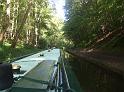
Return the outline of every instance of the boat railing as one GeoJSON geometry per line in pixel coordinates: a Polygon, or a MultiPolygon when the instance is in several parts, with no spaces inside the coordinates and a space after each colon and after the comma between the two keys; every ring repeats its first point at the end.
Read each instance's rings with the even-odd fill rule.
{"type": "Polygon", "coordinates": [[[50,80],[48,85],[48,89],[50,90],[54,90],[56,92],[74,92],[71,88],[69,82],[66,69],[65,67],[66,67],[64,63],[63,57],[61,53],[59,60],[58,59],[58,63],[57,61],[55,65],[54,64],[54,69],[52,74],[51,75],[50,80]]]}

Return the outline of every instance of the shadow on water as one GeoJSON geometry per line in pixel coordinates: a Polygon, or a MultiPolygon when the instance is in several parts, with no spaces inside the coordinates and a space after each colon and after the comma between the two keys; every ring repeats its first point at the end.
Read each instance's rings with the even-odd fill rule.
{"type": "Polygon", "coordinates": [[[96,64],[91,63],[88,61],[82,59],[78,57],[71,55],[67,53],[65,53],[65,60],[67,64],[68,62],[69,66],[67,67],[70,67],[75,74],[77,78],[80,83],[81,87],[84,91],[85,92],[124,92],[124,76],[114,72],[106,68],[103,68],[99,66],[96,64]]]}

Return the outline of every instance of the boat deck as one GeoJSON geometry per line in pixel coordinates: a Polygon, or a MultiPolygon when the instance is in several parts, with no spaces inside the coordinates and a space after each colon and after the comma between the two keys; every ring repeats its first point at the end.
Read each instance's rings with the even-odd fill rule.
{"type": "MultiPolygon", "coordinates": [[[[5,90],[0,91],[1,92],[47,92],[45,91],[49,92],[45,89],[47,89],[48,83],[50,79],[52,73],[54,69],[52,68],[54,68],[54,64],[58,62],[59,61],[60,53],[60,49],[55,49],[51,50],[48,50],[42,51],[36,54],[23,58],[13,62],[12,64],[19,64],[21,66],[20,71],[20,73],[16,73],[14,74],[14,78],[20,78],[12,87],[12,88],[5,90]]],[[[51,90],[50,92],[52,92],[51,90]]]]}
{"type": "Polygon", "coordinates": [[[50,77],[54,69],[55,60],[54,62],[54,60],[45,60],[39,64],[33,69],[29,72],[16,83],[14,84],[12,88],[9,92],[47,92],[47,86],[48,86],[47,84],[50,79],[50,77]]]}
{"type": "Polygon", "coordinates": [[[80,86],[78,85],[79,83],[75,81],[78,81],[74,75],[75,75],[71,70],[69,65],[66,65],[66,68],[63,67],[65,67],[63,62],[66,62],[64,61],[63,60],[61,55],[60,57],[60,49],[53,49],[49,51],[49,50],[42,51],[38,53],[24,58],[16,61],[11,64],[19,64],[21,67],[20,72],[14,74],[14,78],[18,79],[17,80],[12,86],[10,89],[8,89],[0,91],[1,92],[65,92],[65,90],[74,90],[71,92],[84,92],[80,90],[80,86]],[[51,90],[52,88],[53,85],[55,87],[54,90],[51,90]],[[64,84],[61,86],[59,85],[64,84]],[[67,73],[66,71],[67,69],[67,73]]]}
{"type": "Polygon", "coordinates": [[[20,59],[12,63],[13,64],[17,64],[21,65],[21,71],[18,75],[18,73],[13,75],[15,76],[13,77],[24,76],[31,70],[39,64],[45,60],[53,60],[58,62],[60,55],[60,49],[53,49],[52,51],[51,49],[49,53],[48,50],[42,51],[36,54],[26,57],[22,59],[20,59]],[[44,56],[39,56],[42,55],[44,56]]]}

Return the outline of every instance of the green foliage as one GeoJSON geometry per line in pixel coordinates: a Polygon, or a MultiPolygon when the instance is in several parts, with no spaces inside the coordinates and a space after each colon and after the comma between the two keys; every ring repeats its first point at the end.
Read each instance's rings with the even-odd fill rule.
{"type": "Polygon", "coordinates": [[[38,50],[34,48],[39,48],[46,49],[48,45],[59,47],[61,48],[67,46],[69,47],[72,42],[66,39],[64,35],[64,33],[62,29],[64,21],[60,19],[55,16],[54,15],[54,9],[50,6],[49,1],[50,0],[9,0],[11,1],[9,5],[8,6],[6,0],[1,0],[0,2],[0,47],[0,60],[3,61],[15,58],[16,57],[27,54],[38,50]],[[7,15],[7,7],[8,9],[9,7],[8,12],[10,12],[10,16],[7,15]],[[2,33],[3,35],[3,37],[1,37],[2,33]],[[7,46],[5,45],[8,44],[7,46]]]}
{"type": "Polygon", "coordinates": [[[65,30],[65,34],[68,39],[72,40],[75,45],[75,47],[87,47],[88,44],[93,42],[95,40],[93,39],[98,40],[95,38],[98,38],[104,36],[104,31],[103,33],[102,26],[106,27],[105,28],[105,32],[106,34],[115,30],[119,30],[118,29],[122,30],[124,27],[124,1],[122,0],[66,0],[66,7],[65,5],[66,13],[66,20],[64,30],[65,30]]]}
{"type": "Polygon", "coordinates": [[[47,49],[47,47],[48,43],[47,43],[46,39],[42,38],[40,38],[38,44],[38,48],[43,49],[47,49]]]}
{"type": "Polygon", "coordinates": [[[60,43],[64,43],[63,39],[65,40],[64,36],[61,35],[63,35],[60,30],[61,30],[63,25],[63,21],[58,18],[54,16],[54,10],[51,5],[50,7],[49,0],[11,0],[10,5],[9,3],[8,7],[5,0],[1,0],[0,3],[0,34],[1,36],[1,32],[5,32],[5,34],[2,41],[0,37],[0,41],[2,45],[3,44],[6,42],[10,44],[14,48],[19,46],[24,47],[28,47],[28,46],[44,48],[49,44],[56,44],[59,48],[60,43]],[[6,19],[7,13],[7,8],[10,7],[10,18],[6,19]],[[60,40],[61,40],[61,42],[57,42],[60,40]]]}
{"type": "Polygon", "coordinates": [[[0,47],[0,62],[5,62],[5,61],[13,59],[17,57],[24,56],[24,55],[36,52],[37,52],[41,49],[37,49],[30,46],[21,48],[10,48],[10,46],[3,45],[1,46],[0,47]]]}

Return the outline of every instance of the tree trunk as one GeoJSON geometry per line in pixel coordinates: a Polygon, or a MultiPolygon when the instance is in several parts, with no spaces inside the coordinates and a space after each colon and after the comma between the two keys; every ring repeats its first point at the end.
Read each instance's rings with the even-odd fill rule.
{"type": "Polygon", "coordinates": [[[10,18],[10,1],[12,0],[7,0],[7,7],[6,12],[7,18],[6,22],[7,20],[7,25],[6,32],[7,30],[6,39],[7,41],[10,37],[11,31],[10,18]]]}
{"type": "Polygon", "coordinates": [[[123,33],[124,33],[124,30],[121,28],[119,28],[105,35],[96,41],[92,44],[91,44],[90,48],[93,48],[101,46],[101,44],[103,44],[104,42],[104,44],[109,42],[110,41],[115,37],[123,33]]]}
{"type": "Polygon", "coordinates": [[[5,31],[4,31],[0,33],[0,44],[3,44],[4,39],[5,31]]]}
{"type": "Polygon", "coordinates": [[[2,30],[0,34],[0,43],[3,44],[5,37],[6,32],[9,31],[10,27],[10,0],[7,0],[6,3],[7,8],[6,6],[6,12],[2,19],[3,23],[2,24],[2,30]]]}
{"type": "Polygon", "coordinates": [[[16,31],[16,33],[12,42],[11,47],[14,48],[16,47],[18,39],[20,35],[21,31],[23,28],[25,23],[28,16],[28,14],[30,11],[32,4],[31,0],[26,11],[24,15],[21,23],[20,26],[16,31]]]}
{"type": "Polygon", "coordinates": [[[14,4],[12,8],[13,9],[12,18],[14,18],[12,19],[12,30],[11,31],[10,37],[12,41],[14,39],[14,34],[16,33],[16,29],[17,29],[17,19],[19,18],[17,17],[18,16],[18,10],[19,10],[19,1],[18,0],[14,0],[15,3],[14,4]],[[16,17],[17,17],[17,18],[16,17]]]}

